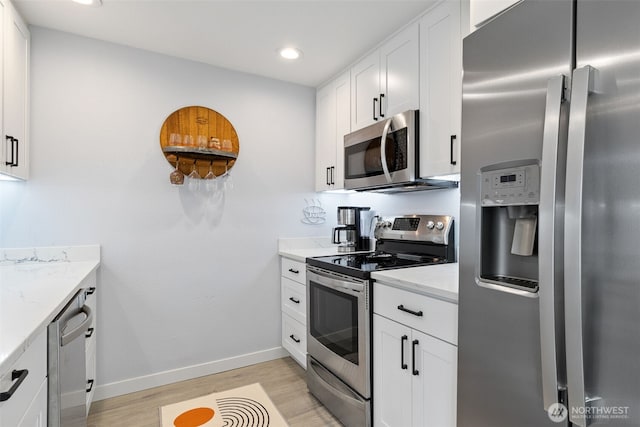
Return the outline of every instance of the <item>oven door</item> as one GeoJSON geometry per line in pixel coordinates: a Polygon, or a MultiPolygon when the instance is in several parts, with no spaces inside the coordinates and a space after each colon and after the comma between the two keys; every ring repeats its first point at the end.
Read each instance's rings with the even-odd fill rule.
{"type": "Polygon", "coordinates": [[[365,398],[370,398],[371,355],[370,350],[370,306],[367,302],[369,291],[369,281],[350,278],[323,270],[309,267],[307,271],[307,311],[308,315],[307,330],[307,350],[310,355],[348,385],[365,398]]]}
{"type": "Polygon", "coordinates": [[[392,117],[384,121],[367,127],[345,136],[345,189],[361,189],[372,188],[413,181],[416,177],[416,142],[417,132],[416,127],[417,123],[415,110],[411,110],[392,117]]]}

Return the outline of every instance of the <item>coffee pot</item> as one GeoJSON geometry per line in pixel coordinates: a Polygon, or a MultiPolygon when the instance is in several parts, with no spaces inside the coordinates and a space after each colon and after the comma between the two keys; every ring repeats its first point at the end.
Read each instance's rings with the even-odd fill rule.
{"type": "Polygon", "coordinates": [[[369,207],[360,207],[342,206],[337,208],[337,221],[338,227],[333,228],[332,233],[332,242],[338,245],[338,252],[371,251],[371,237],[370,226],[373,213],[369,207]]]}

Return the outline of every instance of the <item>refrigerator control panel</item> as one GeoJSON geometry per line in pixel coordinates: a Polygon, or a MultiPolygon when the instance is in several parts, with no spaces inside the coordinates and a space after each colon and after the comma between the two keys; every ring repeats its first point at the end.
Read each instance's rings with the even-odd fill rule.
{"type": "Polygon", "coordinates": [[[481,202],[482,206],[502,206],[535,204],[539,204],[540,182],[540,167],[536,164],[518,167],[498,170],[488,171],[481,173],[481,202]]]}

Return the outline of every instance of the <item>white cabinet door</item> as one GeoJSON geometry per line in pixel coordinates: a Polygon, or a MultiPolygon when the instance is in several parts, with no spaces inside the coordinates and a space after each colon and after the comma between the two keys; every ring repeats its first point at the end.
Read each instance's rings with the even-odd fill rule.
{"type": "Polygon", "coordinates": [[[335,102],[333,88],[330,84],[316,91],[316,131],[315,154],[316,172],[315,187],[316,191],[323,191],[331,188],[330,169],[334,164],[336,153],[335,138],[335,102]]]}
{"type": "Polygon", "coordinates": [[[456,413],[457,347],[416,330],[412,330],[411,351],[415,351],[416,364],[415,368],[418,372],[413,378],[412,393],[413,401],[412,405],[413,419],[412,426],[419,426],[455,427],[456,423],[456,413]]]}
{"type": "Polygon", "coordinates": [[[344,135],[350,132],[350,81],[348,71],[317,91],[316,98],[316,174],[315,187],[316,191],[334,190],[344,188],[344,135]]]}
{"type": "Polygon", "coordinates": [[[2,142],[5,148],[5,159],[3,163],[6,167],[4,173],[23,179],[28,178],[28,160],[29,150],[27,114],[29,56],[30,34],[25,23],[10,4],[6,2],[4,9],[4,57],[3,126],[3,134],[2,142]],[[13,164],[6,165],[7,161],[13,164]]]}
{"type": "Polygon", "coordinates": [[[373,318],[373,326],[374,336],[373,340],[374,364],[373,383],[374,397],[374,425],[387,427],[410,426],[412,421],[411,408],[412,401],[411,396],[411,386],[412,382],[410,352],[411,329],[374,313],[373,318]]]}
{"type": "Polygon", "coordinates": [[[461,105],[462,55],[460,25],[460,2],[447,2],[442,3],[422,18],[420,22],[420,136],[419,173],[422,178],[458,173],[460,169],[459,155],[460,151],[461,105]]]}
{"type": "Polygon", "coordinates": [[[381,94],[378,102],[379,117],[386,118],[407,110],[419,108],[419,24],[415,23],[398,34],[380,48],[380,74],[381,94]]]}
{"type": "Polygon", "coordinates": [[[47,422],[48,398],[47,400],[48,384],[46,378],[41,384],[39,390],[17,427],[47,427],[47,422]]]}
{"type": "Polygon", "coordinates": [[[351,69],[351,129],[354,131],[374,123],[379,119],[380,71],[380,51],[376,50],[356,64],[351,69]]]}

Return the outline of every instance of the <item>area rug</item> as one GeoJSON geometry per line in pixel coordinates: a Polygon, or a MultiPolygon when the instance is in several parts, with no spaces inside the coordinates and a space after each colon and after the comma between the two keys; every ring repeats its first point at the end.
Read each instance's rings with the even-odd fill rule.
{"type": "Polygon", "coordinates": [[[160,409],[161,427],[289,427],[284,419],[259,383],[255,383],[250,385],[208,395],[161,407],[160,409]]]}

